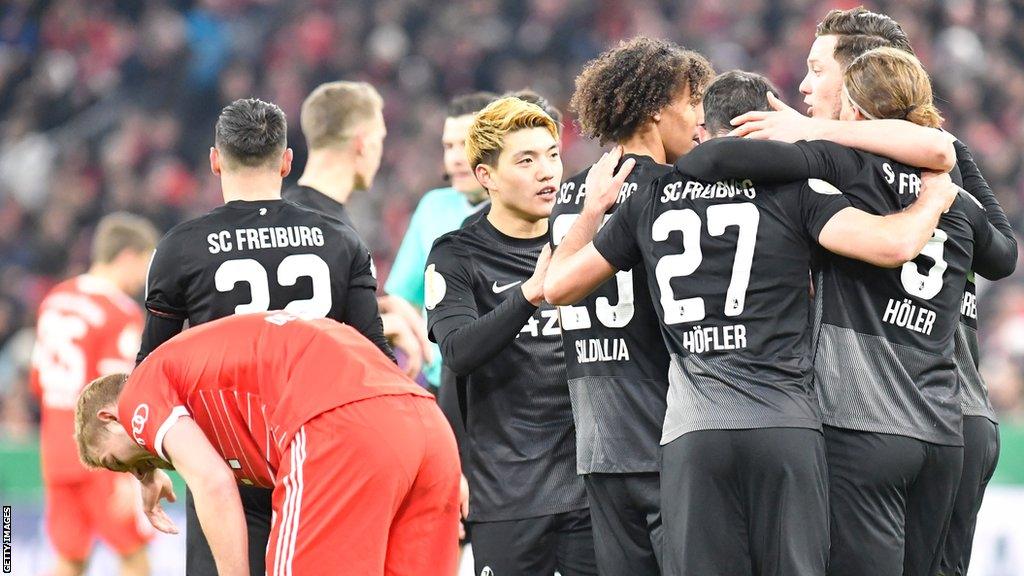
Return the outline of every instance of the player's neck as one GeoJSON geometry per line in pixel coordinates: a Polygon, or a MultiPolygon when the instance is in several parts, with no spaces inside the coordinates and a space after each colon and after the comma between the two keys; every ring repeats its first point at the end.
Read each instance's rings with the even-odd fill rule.
{"type": "Polygon", "coordinates": [[[245,201],[276,200],[281,198],[282,177],[277,173],[265,171],[247,171],[236,173],[221,173],[221,183],[223,196],[225,203],[238,200],[245,201]]]}
{"type": "Polygon", "coordinates": [[[298,181],[299,185],[306,186],[326,195],[341,204],[345,204],[355,189],[355,169],[348,157],[345,153],[334,150],[319,150],[310,152],[307,163],[302,175],[298,181]]]}
{"type": "Polygon", "coordinates": [[[619,143],[623,148],[625,154],[631,154],[650,157],[660,164],[666,164],[666,155],[662,141],[652,123],[648,123],[645,127],[629,138],[619,143]]]}
{"type": "Polygon", "coordinates": [[[515,238],[535,238],[547,233],[547,217],[534,221],[498,202],[493,202],[486,219],[499,231],[507,236],[515,238]]]}
{"type": "Polygon", "coordinates": [[[108,283],[120,292],[127,293],[126,287],[116,265],[95,263],[86,271],[87,275],[101,280],[108,283]]]}

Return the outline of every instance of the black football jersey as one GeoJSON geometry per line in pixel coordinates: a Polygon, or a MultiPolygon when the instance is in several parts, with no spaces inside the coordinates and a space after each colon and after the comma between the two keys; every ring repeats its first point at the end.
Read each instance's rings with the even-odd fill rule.
{"type": "Polygon", "coordinates": [[[812,385],[809,273],[812,249],[822,228],[836,213],[850,205],[843,196],[815,190],[805,182],[767,188],[754,185],[750,180],[700,181],[674,171],[655,182],[650,193],[638,193],[629,198],[595,237],[594,246],[611,264],[622,271],[643,263],[671,359],[668,400],[662,444],[696,430],[789,427],[818,429],[822,425],[812,385]]]}
{"type": "Polygon", "coordinates": [[[238,313],[283,309],[305,317],[328,317],[344,321],[351,292],[357,290],[376,291],[376,281],[371,269],[369,252],[351,228],[334,219],[284,200],[231,201],[202,216],[173,227],[159,243],[152,260],[147,280],[146,307],[154,315],[185,320],[194,325],[238,313]]]}
{"type": "MultiPolygon", "coordinates": [[[[466,433],[463,439],[464,471],[470,484],[470,520],[493,521],[527,518],[585,508],[587,503],[583,481],[576,473],[575,438],[557,310],[546,303],[537,308],[515,338],[498,354],[459,380],[465,382],[466,433]]],[[[431,333],[439,322],[457,316],[482,317],[521,290],[521,284],[531,276],[547,236],[530,239],[515,239],[500,232],[484,217],[462,228],[441,236],[434,244],[427,261],[425,301],[431,333]]]]}
{"type": "MultiPolygon", "coordinates": [[[[647,283],[647,272],[641,264],[631,270],[624,270],[575,305],[559,307],[567,373],[576,426],[577,446],[577,469],[579,473],[624,473],[660,471],[659,441],[665,416],[669,359],[647,283]]],[[[550,220],[553,245],[558,246],[583,209],[587,170],[562,182],[550,220]]],[[[648,194],[651,183],[671,170],[670,166],[659,164],[648,156],[628,155],[637,161],[608,217],[633,193],[648,194]]]]}
{"type": "Polygon", "coordinates": [[[987,418],[994,423],[999,423],[995,411],[989,399],[987,387],[979,371],[980,354],[979,349],[977,311],[978,306],[974,272],[968,278],[960,309],[960,320],[956,329],[954,345],[954,361],[958,378],[960,406],[964,416],[978,416],[987,418]]]}
{"type": "Polygon", "coordinates": [[[311,187],[302,185],[296,185],[286,188],[282,193],[282,198],[304,207],[317,211],[340,220],[355,230],[354,222],[345,205],[311,187]]]}
{"type": "MultiPolygon", "coordinates": [[[[962,445],[961,414],[954,368],[954,339],[974,249],[972,214],[982,209],[963,192],[948,212],[942,216],[931,240],[914,260],[891,270],[831,254],[822,258],[815,272],[817,336],[816,381],[825,423],[836,427],[907,436],[943,445],[962,445]]],[[[881,216],[903,210],[916,199],[921,186],[919,171],[882,157],[821,141],[797,143],[826,179],[839,188],[854,206],[881,216]]]]}

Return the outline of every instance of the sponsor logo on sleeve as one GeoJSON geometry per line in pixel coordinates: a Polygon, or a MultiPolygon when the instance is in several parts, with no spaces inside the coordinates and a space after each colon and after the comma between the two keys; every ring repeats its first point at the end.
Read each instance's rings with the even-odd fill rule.
{"type": "Polygon", "coordinates": [[[133,414],[131,422],[133,435],[136,442],[140,445],[145,446],[145,442],[141,435],[149,417],[149,408],[147,404],[143,403],[138,406],[133,414]]]}

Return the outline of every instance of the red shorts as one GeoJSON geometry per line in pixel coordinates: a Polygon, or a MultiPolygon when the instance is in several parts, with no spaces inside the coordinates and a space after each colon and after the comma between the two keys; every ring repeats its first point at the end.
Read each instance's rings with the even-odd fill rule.
{"type": "Polygon", "coordinates": [[[296,435],[282,456],[273,494],[273,522],[266,558],[267,576],[300,576],[342,573],[351,576],[454,574],[457,565],[459,512],[458,501],[460,470],[458,454],[452,430],[433,399],[409,395],[376,397],[335,408],[307,422],[296,435]]]}
{"type": "Polygon", "coordinates": [[[57,553],[66,560],[83,561],[87,559],[92,549],[95,538],[99,537],[119,555],[126,555],[137,551],[153,537],[153,531],[142,510],[140,483],[131,475],[103,470],[92,471],[79,482],[46,484],[45,489],[46,508],[45,517],[48,534],[57,553]]]}

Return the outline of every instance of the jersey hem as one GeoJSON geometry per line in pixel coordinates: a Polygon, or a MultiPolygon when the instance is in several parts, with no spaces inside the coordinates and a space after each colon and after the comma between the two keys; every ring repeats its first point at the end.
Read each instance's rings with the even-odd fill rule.
{"type": "Polygon", "coordinates": [[[686,434],[692,432],[715,430],[742,430],[776,428],[797,428],[821,430],[823,422],[817,419],[797,418],[787,419],[748,419],[723,421],[714,424],[700,425],[692,423],[682,424],[665,431],[662,436],[661,445],[664,446],[686,434]]]}
{"type": "Polygon", "coordinates": [[[493,522],[517,520],[521,520],[546,516],[579,510],[589,509],[589,503],[585,497],[583,499],[572,503],[543,510],[531,511],[515,513],[511,515],[497,514],[472,515],[466,521],[473,522],[493,522]]]}
{"type": "Polygon", "coordinates": [[[913,430],[902,428],[888,427],[875,422],[858,420],[854,418],[837,418],[833,416],[823,416],[823,423],[831,427],[859,431],[908,437],[925,442],[938,445],[961,447],[964,445],[962,433],[956,437],[946,434],[928,434],[913,430]]]}

